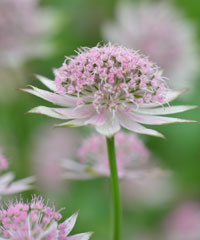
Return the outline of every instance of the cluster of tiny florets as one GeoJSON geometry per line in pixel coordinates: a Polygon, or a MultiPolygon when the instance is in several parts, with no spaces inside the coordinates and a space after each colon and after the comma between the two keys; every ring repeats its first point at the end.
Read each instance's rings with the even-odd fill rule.
{"type": "MultiPolygon", "coordinates": [[[[46,205],[41,197],[34,197],[30,203],[23,203],[21,200],[14,203],[10,203],[6,209],[2,207],[0,211],[0,236],[5,238],[17,240],[21,240],[32,239],[34,240],[39,239],[38,237],[51,226],[52,223],[57,222],[62,218],[61,214],[55,210],[55,207],[50,207],[46,205]]],[[[57,231],[59,232],[59,237],[58,239],[63,240],[67,239],[64,233],[63,223],[57,226],[58,230],[53,229],[49,231],[45,239],[52,240],[57,239],[57,231]]]]}
{"type": "MultiPolygon", "coordinates": [[[[116,150],[117,159],[117,163],[118,173],[120,177],[123,176],[127,169],[132,166],[138,166],[143,164],[147,162],[150,154],[148,150],[140,139],[136,135],[120,132],[115,135],[115,141],[117,152],[116,150]]],[[[83,142],[78,152],[78,155],[81,162],[88,164],[88,166],[93,168],[99,172],[105,175],[109,175],[109,165],[107,155],[107,148],[104,140],[104,136],[96,134],[93,134],[83,142]]]]}
{"type": "Polygon", "coordinates": [[[145,103],[157,103],[162,104],[165,98],[166,87],[164,79],[160,70],[156,65],[149,61],[147,57],[141,56],[138,52],[119,46],[109,44],[101,47],[97,46],[90,49],[86,48],[80,49],[77,56],[72,58],[67,57],[61,68],[56,72],[55,85],[56,83],[58,93],[71,95],[81,98],[76,104],[93,104],[97,112],[99,112],[104,109],[117,110],[119,105],[132,103],[138,107],[145,103]]]}

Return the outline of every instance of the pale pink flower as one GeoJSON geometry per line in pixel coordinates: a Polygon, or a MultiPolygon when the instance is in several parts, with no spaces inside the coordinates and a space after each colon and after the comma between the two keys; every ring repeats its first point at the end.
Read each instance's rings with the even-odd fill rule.
{"type": "Polygon", "coordinates": [[[37,177],[38,183],[43,190],[44,191],[58,191],[62,189],[62,183],[61,179],[62,171],[61,167],[59,163],[60,159],[68,157],[69,158],[73,157],[77,149],[77,145],[81,139],[81,134],[78,134],[76,130],[72,129],[64,129],[52,128],[51,125],[46,124],[41,126],[35,131],[32,142],[31,153],[32,165],[32,169],[34,169],[34,173],[37,177]]]}
{"type": "MultiPolygon", "coordinates": [[[[154,176],[162,175],[164,172],[157,167],[153,165],[149,159],[150,154],[148,150],[140,139],[136,135],[120,132],[115,135],[118,174],[120,178],[126,179],[139,180],[145,178],[150,178],[154,176]]],[[[104,136],[98,134],[94,134],[87,138],[83,143],[79,149],[77,157],[78,161],[64,158],[61,162],[64,172],[63,177],[69,179],[86,179],[102,177],[108,177],[110,174],[109,164],[107,156],[107,149],[105,141],[104,136]]]]}
{"type": "Polygon", "coordinates": [[[52,20],[54,16],[50,10],[46,8],[39,7],[39,0],[1,0],[0,3],[0,53],[1,51],[0,60],[0,65],[5,66],[9,65],[14,66],[18,66],[22,63],[28,58],[34,56],[40,55],[44,55],[50,51],[47,41],[45,39],[46,37],[53,28],[53,24],[52,20]]]}
{"type": "Polygon", "coordinates": [[[176,207],[172,213],[167,217],[165,224],[165,230],[163,236],[164,234],[166,240],[196,240],[200,239],[200,205],[196,202],[190,201],[192,202],[187,202],[183,203],[176,207]]]}
{"type": "MultiPolygon", "coordinates": [[[[115,140],[117,155],[117,163],[118,173],[119,177],[123,177],[127,173],[131,166],[136,168],[142,164],[147,162],[149,157],[149,153],[148,149],[144,146],[143,142],[135,135],[130,134],[122,132],[120,132],[115,135],[115,140]]],[[[92,134],[88,139],[86,139],[83,143],[79,150],[78,155],[81,163],[83,163],[89,166],[95,171],[107,176],[110,175],[109,164],[107,154],[107,149],[105,141],[104,136],[96,134],[92,134]]]]}
{"type": "Polygon", "coordinates": [[[2,207],[0,211],[0,232],[1,240],[11,239],[14,240],[70,240],[87,240],[91,237],[91,233],[84,233],[69,236],[70,233],[75,225],[78,213],[76,213],[61,223],[59,223],[62,217],[60,211],[56,211],[54,206],[51,207],[44,203],[44,200],[40,197],[34,197],[30,203],[28,202],[25,203],[21,200],[15,202],[11,202],[6,208],[2,207]]]}
{"type": "Polygon", "coordinates": [[[169,83],[170,87],[179,88],[185,87],[190,88],[194,87],[192,80],[195,80],[199,71],[199,60],[195,29],[191,22],[182,16],[183,14],[167,1],[161,3],[149,1],[140,1],[140,3],[132,3],[125,1],[121,1],[118,5],[116,11],[116,16],[115,20],[105,23],[102,28],[102,33],[105,39],[109,41],[113,41],[124,45],[131,48],[138,49],[143,53],[150,57],[154,61],[159,64],[164,71],[165,76],[169,78],[169,83]]]}
{"type": "Polygon", "coordinates": [[[147,57],[143,56],[132,50],[116,45],[109,44],[104,46],[98,46],[91,48],[83,48],[79,50],[78,56],[66,59],[61,68],[55,71],[56,79],[52,81],[43,77],[38,77],[40,81],[46,85],[52,92],[44,90],[31,86],[31,89],[24,89],[24,91],[40,97],[57,105],[63,106],[63,108],[54,108],[42,106],[34,108],[29,112],[41,114],[68,121],[57,125],[61,127],[78,126],[90,125],[95,126],[97,131],[102,134],[107,136],[111,136],[120,130],[120,126],[137,133],[145,134],[162,137],[163,135],[154,130],[146,128],[140,124],[158,125],[179,122],[192,122],[188,120],[159,116],[160,115],[170,114],[184,111],[195,108],[194,106],[162,106],[173,100],[180,95],[183,91],[173,91],[167,88],[164,77],[159,69],[156,65],[149,61],[147,57]]]}
{"type": "Polygon", "coordinates": [[[32,188],[31,184],[35,181],[34,177],[30,177],[15,181],[14,180],[15,176],[14,173],[10,172],[7,172],[6,170],[8,169],[8,162],[4,155],[3,156],[1,149],[0,152],[0,198],[7,195],[13,194],[31,189],[32,188]],[[4,174],[4,170],[6,172],[4,174]]]}

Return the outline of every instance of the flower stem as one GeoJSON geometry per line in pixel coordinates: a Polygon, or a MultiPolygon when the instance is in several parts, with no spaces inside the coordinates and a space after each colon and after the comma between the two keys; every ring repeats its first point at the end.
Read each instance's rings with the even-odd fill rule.
{"type": "Polygon", "coordinates": [[[111,138],[107,137],[106,139],[107,143],[108,156],[110,168],[111,177],[111,181],[113,198],[113,211],[114,209],[113,216],[113,240],[120,240],[120,236],[121,220],[121,208],[120,197],[119,182],[117,170],[117,165],[116,158],[115,147],[114,136],[110,137],[111,138]]]}

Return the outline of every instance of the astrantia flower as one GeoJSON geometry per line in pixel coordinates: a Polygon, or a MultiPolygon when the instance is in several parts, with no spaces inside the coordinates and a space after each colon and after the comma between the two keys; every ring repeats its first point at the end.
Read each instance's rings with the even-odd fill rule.
{"type": "MultiPolygon", "coordinates": [[[[142,179],[147,177],[151,177],[159,175],[163,173],[159,168],[153,165],[149,159],[150,154],[148,150],[140,139],[136,135],[120,132],[115,135],[115,139],[117,159],[118,176],[121,178],[126,178],[134,180],[137,179],[142,179]]],[[[106,144],[102,135],[97,134],[93,134],[83,142],[81,146],[78,151],[78,161],[67,159],[62,160],[62,166],[65,171],[63,176],[66,178],[83,179],[99,177],[106,177],[110,176],[109,162],[108,161],[106,144]]]]}
{"type": "Polygon", "coordinates": [[[167,1],[161,3],[149,1],[142,1],[142,3],[130,3],[122,1],[118,5],[116,11],[116,18],[113,22],[108,22],[103,25],[102,32],[105,40],[117,42],[131,48],[138,49],[143,53],[147,55],[162,67],[165,75],[169,78],[169,83],[170,87],[181,88],[185,87],[190,88],[194,88],[191,80],[195,80],[197,74],[199,70],[199,60],[197,42],[195,39],[195,32],[194,25],[183,17],[177,9],[167,1]]]}
{"type": "Polygon", "coordinates": [[[46,205],[41,197],[34,197],[30,203],[25,203],[21,200],[14,203],[9,203],[8,207],[0,209],[0,235],[2,240],[8,240],[6,239],[15,240],[87,240],[91,237],[91,233],[83,233],[71,236],[68,236],[72,230],[75,224],[78,215],[77,213],[68,218],[64,222],[60,223],[59,222],[62,217],[59,211],[56,211],[54,206],[52,207],[46,205]]]}
{"type": "Polygon", "coordinates": [[[166,220],[165,225],[165,230],[163,235],[165,240],[195,240],[200,239],[200,207],[198,203],[196,202],[185,202],[175,208],[175,210],[170,214],[166,220]]]}
{"type": "Polygon", "coordinates": [[[39,0],[1,0],[0,3],[0,53],[1,51],[0,60],[0,65],[6,66],[8,65],[17,66],[25,60],[30,57],[47,53],[50,50],[46,41],[44,45],[44,38],[45,36],[53,26],[52,23],[53,14],[47,9],[43,9],[39,7],[39,0]]]}
{"type": "Polygon", "coordinates": [[[15,176],[12,172],[8,172],[4,173],[4,171],[8,169],[8,162],[4,155],[3,156],[1,149],[0,152],[0,198],[6,195],[13,194],[27,190],[31,189],[32,188],[31,184],[34,182],[34,178],[33,177],[29,177],[21,180],[15,181],[13,181],[15,176]]]}
{"type": "Polygon", "coordinates": [[[39,77],[40,81],[53,91],[53,93],[33,87],[30,89],[25,89],[25,91],[66,108],[51,108],[42,106],[34,108],[29,112],[37,113],[60,119],[67,120],[67,122],[57,125],[62,127],[91,125],[96,127],[96,130],[100,133],[107,136],[111,136],[120,130],[120,125],[134,132],[162,137],[157,131],[143,127],[140,123],[144,124],[157,125],[178,122],[191,122],[188,120],[156,116],[181,112],[195,107],[191,106],[162,107],[167,104],[178,96],[182,92],[169,90],[166,85],[165,80],[159,68],[145,57],[130,49],[109,44],[104,46],[97,46],[90,49],[86,48],[80,49],[78,55],[72,58],[67,57],[61,68],[56,71],[56,77],[54,82],[43,77],[39,77]]]}

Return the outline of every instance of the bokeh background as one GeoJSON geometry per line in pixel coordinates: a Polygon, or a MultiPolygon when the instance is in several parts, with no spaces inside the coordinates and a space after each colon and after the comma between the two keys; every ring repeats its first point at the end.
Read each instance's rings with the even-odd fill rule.
{"type": "MultiPolygon", "coordinates": [[[[43,44],[51,49],[48,53],[40,54],[30,54],[20,65],[16,64],[19,60],[17,56],[12,57],[12,64],[0,68],[0,144],[10,162],[10,167],[16,174],[17,178],[25,177],[31,175],[39,175],[35,190],[21,194],[26,198],[31,198],[32,193],[38,193],[56,202],[57,208],[66,207],[62,215],[67,216],[79,209],[80,215],[75,230],[77,232],[94,231],[95,234],[92,239],[99,240],[110,240],[111,210],[110,205],[111,201],[110,194],[109,179],[101,179],[86,181],[64,181],[53,189],[56,179],[55,168],[51,169],[44,161],[51,157],[58,158],[76,151],[76,141],[80,142],[92,129],[73,129],[69,131],[65,129],[57,130],[51,127],[56,121],[43,116],[24,114],[31,108],[46,103],[38,98],[16,90],[30,84],[41,86],[33,74],[40,74],[53,79],[52,70],[61,66],[65,56],[73,55],[75,50],[82,46],[95,46],[98,42],[107,40],[102,33],[103,25],[108,21],[114,21],[116,17],[115,9],[119,1],[115,0],[40,0],[39,8],[48,10],[51,14],[46,21],[41,13],[40,24],[44,21],[52,24],[43,39],[43,44]],[[52,189],[42,183],[42,176],[51,172],[49,180],[52,184],[52,189]]],[[[150,236],[159,233],[164,221],[170,212],[178,205],[186,201],[193,201],[200,205],[200,124],[177,124],[173,125],[154,127],[166,136],[166,140],[143,136],[141,137],[161,166],[173,171],[173,183],[160,191],[158,187],[152,191],[156,201],[144,194],[145,201],[137,201],[128,196],[123,201],[123,240],[150,240],[150,236]],[[166,199],[160,200],[164,194],[166,199]],[[148,238],[143,237],[146,233],[148,238]]],[[[200,33],[200,2],[196,0],[174,0],[169,2],[182,14],[185,22],[189,22],[195,33],[196,42],[190,44],[196,44],[196,54],[199,55],[200,33]]],[[[200,73],[196,73],[187,79],[191,91],[175,102],[175,104],[200,105],[200,73]]],[[[200,121],[200,112],[198,108],[187,113],[178,114],[177,116],[200,121]]],[[[153,0],[154,5],[161,1],[153,0]]],[[[134,4],[139,1],[129,0],[134,4]]],[[[140,194],[136,188],[135,195],[140,194]]],[[[183,72],[186,66],[182,65],[183,72]]],[[[199,61],[195,67],[198,68],[199,61]]],[[[23,10],[23,3],[20,8],[23,10]]]]}

